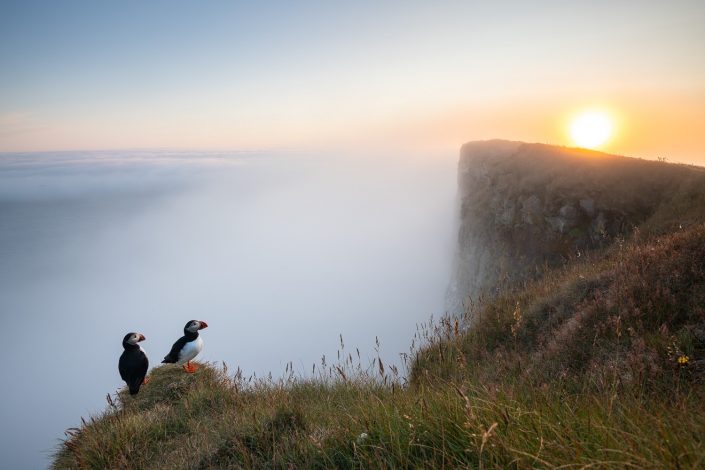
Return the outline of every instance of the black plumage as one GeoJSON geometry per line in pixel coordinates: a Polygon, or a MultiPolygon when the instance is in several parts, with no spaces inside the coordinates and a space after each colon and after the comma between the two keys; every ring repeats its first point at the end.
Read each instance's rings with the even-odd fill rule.
{"type": "Polygon", "coordinates": [[[119,372],[121,377],[126,383],[131,395],[137,394],[146,377],[149,364],[147,356],[137,343],[145,339],[143,335],[136,333],[128,333],[124,338],[122,343],[124,350],[119,360],[119,372]]]}

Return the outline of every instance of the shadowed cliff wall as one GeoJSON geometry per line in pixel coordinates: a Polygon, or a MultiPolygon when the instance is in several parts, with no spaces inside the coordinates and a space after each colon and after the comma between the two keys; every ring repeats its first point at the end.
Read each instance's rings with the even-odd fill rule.
{"type": "Polygon", "coordinates": [[[461,149],[458,170],[459,223],[457,251],[452,282],[448,290],[448,311],[457,312],[481,295],[493,295],[499,288],[536,277],[546,268],[559,265],[570,258],[610,245],[615,239],[627,237],[681,187],[693,183],[693,176],[702,176],[702,169],[611,155],[589,150],[497,140],[466,143],[461,149]]]}

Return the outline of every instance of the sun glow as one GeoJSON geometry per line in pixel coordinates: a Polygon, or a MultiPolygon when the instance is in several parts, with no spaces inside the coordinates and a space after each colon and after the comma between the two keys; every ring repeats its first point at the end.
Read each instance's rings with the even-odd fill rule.
{"type": "Polygon", "coordinates": [[[580,147],[592,149],[600,147],[606,143],[613,134],[613,121],[607,114],[601,111],[586,111],[577,116],[571,123],[570,128],[570,135],[576,145],[580,147]]]}

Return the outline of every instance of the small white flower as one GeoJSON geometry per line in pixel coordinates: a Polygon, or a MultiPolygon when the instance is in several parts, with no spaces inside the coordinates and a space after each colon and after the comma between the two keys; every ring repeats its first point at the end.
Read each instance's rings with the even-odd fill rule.
{"type": "Polygon", "coordinates": [[[369,438],[367,437],[369,437],[367,433],[363,432],[358,436],[356,440],[357,444],[361,444],[369,438]]]}

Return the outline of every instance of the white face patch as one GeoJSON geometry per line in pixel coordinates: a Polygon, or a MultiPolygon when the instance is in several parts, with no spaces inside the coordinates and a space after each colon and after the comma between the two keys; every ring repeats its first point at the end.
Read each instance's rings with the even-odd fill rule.
{"type": "Polygon", "coordinates": [[[192,321],[187,328],[188,331],[192,333],[194,333],[199,330],[200,326],[200,322],[196,321],[192,321]]]}
{"type": "Polygon", "coordinates": [[[129,344],[133,345],[137,344],[139,339],[139,335],[135,334],[133,334],[128,341],[129,344]]]}

